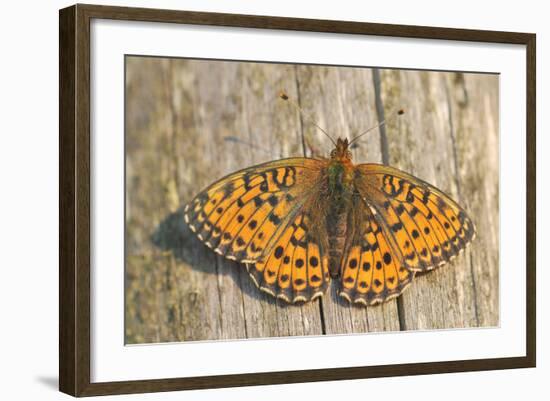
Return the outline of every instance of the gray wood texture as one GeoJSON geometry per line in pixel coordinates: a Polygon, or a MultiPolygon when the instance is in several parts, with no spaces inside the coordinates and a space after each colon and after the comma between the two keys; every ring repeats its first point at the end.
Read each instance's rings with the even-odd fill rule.
{"type": "Polygon", "coordinates": [[[499,177],[498,76],[494,75],[212,61],[132,57],[126,59],[126,343],[139,343],[231,339],[493,326],[499,325],[499,177]],[[327,155],[331,149],[330,141],[277,95],[282,88],[320,125],[334,136],[353,137],[402,107],[406,114],[367,134],[354,151],[354,162],[384,162],[413,174],[439,187],[464,206],[477,226],[477,238],[469,248],[451,263],[417,278],[402,296],[377,307],[351,306],[336,295],[336,282],[321,299],[302,305],[288,305],[257,290],[243,266],[214,254],[193,235],[183,221],[182,207],[202,189],[228,173],[258,163],[290,156],[327,155]],[[226,137],[235,137],[252,145],[229,141],[226,137]]]}

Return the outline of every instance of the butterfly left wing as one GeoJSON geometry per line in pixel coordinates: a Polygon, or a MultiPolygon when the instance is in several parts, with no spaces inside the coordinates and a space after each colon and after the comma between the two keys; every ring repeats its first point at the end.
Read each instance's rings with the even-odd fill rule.
{"type": "Polygon", "coordinates": [[[328,284],[324,270],[328,269],[322,238],[327,238],[322,232],[324,224],[315,224],[318,213],[311,209],[311,205],[319,205],[319,187],[324,164],[321,160],[305,158],[289,158],[253,166],[229,175],[216,182],[197,195],[193,201],[186,206],[184,213],[185,220],[198,238],[220,255],[247,264],[247,268],[254,282],[260,289],[289,302],[310,300],[320,295],[328,284]]]}

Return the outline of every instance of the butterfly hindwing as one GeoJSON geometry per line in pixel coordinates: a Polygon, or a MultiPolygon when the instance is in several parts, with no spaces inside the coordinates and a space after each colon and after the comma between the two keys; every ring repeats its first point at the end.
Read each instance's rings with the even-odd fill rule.
{"type": "Polygon", "coordinates": [[[428,271],[449,261],[465,248],[475,235],[474,225],[463,209],[455,201],[433,186],[413,176],[391,167],[375,164],[364,164],[357,166],[356,185],[359,191],[375,209],[379,221],[386,226],[397,246],[403,252],[403,265],[408,269],[414,271],[428,271]]]}
{"type": "Polygon", "coordinates": [[[391,234],[388,229],[381,221],[365,199],[357,192],[353,199],[352,209],[350,210],[348,225],[351,225],[351,236],[347,243],[342,260],[341,273],[341,288],[339,294],[350,302],[371,305],[384,302],[401,294],[414,278],[414,272],[404,267],[402,252],[396,245],[391,234]]]}
{"type": "Polygon", "coordinates": [[[326,248],[321,239],[324,233],[322,227],[317,230],[312,229],[312,219],[306,207],[293,217],[292,222],[285,226],[283,234],[276,240],[270,252],[254,264],[247,264],[248,271],[256,285],[262,290],[288,302],[308,301],[316,298],[324,293],[330,281],[326,248]]]}

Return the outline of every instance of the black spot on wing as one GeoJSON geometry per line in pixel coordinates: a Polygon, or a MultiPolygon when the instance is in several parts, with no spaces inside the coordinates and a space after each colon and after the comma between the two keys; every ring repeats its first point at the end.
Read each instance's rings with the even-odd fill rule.
{"type": "Polygon", "coordinates": [[[405,207],[400,203],[395,209],[396,212],[398,216],[404,215],[403,214],[405,211],[405,207]]]}
{"type": "Polygon", "coordinates": [[[402,228],[403,230],[403,224],[401,222],[397,222],[399,223],[396,223],[391,227],[393,232],[397,232],[401,230],[402,228]]]}
{"type": "Polygon", "coordinates": [[[278,197],[274,194],[271,194],[267,200],[272,207],[275,207],[279,202],[279,201],[278,197]]]}
{"type": "Polygon", "coordinates": [[[283,246],[278,245],[274,252],[274,256],[276,259],[280,259],[283,254],[284,250],[283,246]]]}
{"type": "Polygon", "coordinates": [[[281,220],[279,216],[277,216],[273,211],[269,216],[269,221],[273,223],[275,225],[279,225],[281,222],[281,220]]]}

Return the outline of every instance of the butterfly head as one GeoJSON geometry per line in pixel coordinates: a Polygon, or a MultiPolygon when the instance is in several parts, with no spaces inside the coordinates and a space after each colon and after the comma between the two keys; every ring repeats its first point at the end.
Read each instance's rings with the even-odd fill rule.
{"type": "Polygon", "coordinates": [[[332,161],[333,160],[343,162],[347,161],[351,161],[352,155],[351,151],[349,149],[349,142],[347,138],[344,139],[338,138],[336,142],[336,147],[332,151],[330,155],[332,161]]]}

